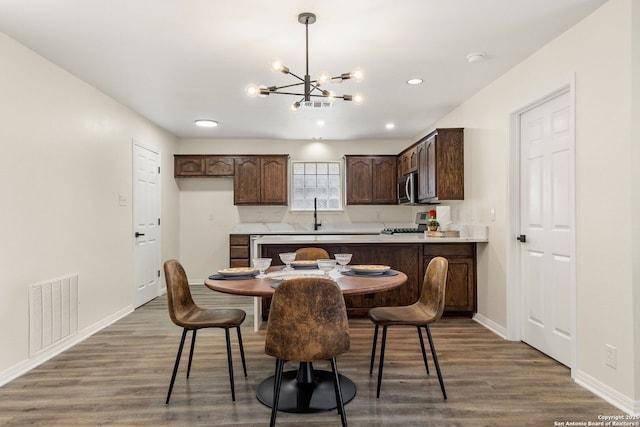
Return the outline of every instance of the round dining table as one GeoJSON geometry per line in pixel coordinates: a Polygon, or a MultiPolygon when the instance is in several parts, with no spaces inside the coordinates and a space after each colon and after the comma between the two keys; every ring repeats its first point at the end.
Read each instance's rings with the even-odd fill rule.
{"type": "MultiPolygon", "coordinates": [[[[279,399],[278,410],[286,412],[309,413],[330,410],[337,407],[333,382],[333,374],[329,371],[314,369],[311,362],[300,362],[298,370],[284,372],[279,399]]],[[[277,285],[288,278],[310,275],[324,275],[320,270],[313,270],[284,272],[281,266],[269,267],[266,278],[247,277],[249,278],[211,276],[205,280],[205,285],[212,290],[232,294],[259,297],[272,297],[277,285]]],[[[341,273],[334,270],[329,275],[339,286],[344,295],[366,294],[387,291],[403,285],[407,280],[406,274],[393,270],[381,275],[356,275],[351,270],[341,273]]],[[[270,376],[259,384],[256,394],[259,401],[270,408],[273,404],[274,376],[270,376]]],[[[356,384],[346,376],[339,375],[343,399],[346,404],[356,396],[356,384]]]]}

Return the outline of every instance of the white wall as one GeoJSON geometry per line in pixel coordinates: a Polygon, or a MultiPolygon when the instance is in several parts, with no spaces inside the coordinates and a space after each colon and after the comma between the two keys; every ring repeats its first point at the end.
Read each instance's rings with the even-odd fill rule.
{"type": "Polygon", "coordinates": [[[73,76],[0,33],[0,94],[0,141],[3,156],[0,165],[0,334],[0,380],[10,377],[17,366],[24,366],[29,355],[29,330],[28,285],[78,272],[80,300],[79,327],[81,333],[114,316],[131,310],[133,302],[132,263],[132,138],[161,152],[165,173],[162,180],[162,257],[178,257],[178,189],[172,174],[176,138],[73,76]],[[120,193],[129,201],[125,207],[119,206],[120,193]]]}
{"type": "MultiPolygon", "coordinates": [[[[637,45],[638,10],[639,4],[633,0],[610,0],[594,13],[485,88],[435,125],[439,127],[459,126],[465,128],[465,175],[466,185],[465,210],[480,211],[496,207],[496,222],[490,224],[490,243],[479,259],[478,299],[479,313],[497,323],[506,327],[506,294],[508,286],[519,286],[506,281],[507,240],[514,237],[507,234],[508,120],[511,112],[567,82],[575,72],[576,86],[577,284],[577,378],[608,392],[627,408],[638,407],[640,345],[633,342],[639,338],[638,292],[634,292],[633,282],[638,282],[638,230],[630,213],[639,211],[638,199],[637,140],[632,145],[631,98],[632,79],[631,56],[632,15],[636,29],[635,40],[637,45]],[[605,343],[618,347],[617,370],[605,366],[605,343]],[[604,221],[607,226],[595,227],[604,221]]],[[[638,61],[636,57],[634,86],[638,84],[638,61]]]]}

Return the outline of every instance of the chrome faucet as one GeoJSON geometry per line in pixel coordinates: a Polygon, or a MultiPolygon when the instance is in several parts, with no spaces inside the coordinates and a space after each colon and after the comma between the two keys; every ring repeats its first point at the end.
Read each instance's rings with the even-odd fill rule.
{"type": "Polygon", "coordinates": [[[319,226],[322,224],[318,223],[317,216],[317,199],[318,198],[314,197],[314,230],[316,230],[317,231],[319,226]]]}

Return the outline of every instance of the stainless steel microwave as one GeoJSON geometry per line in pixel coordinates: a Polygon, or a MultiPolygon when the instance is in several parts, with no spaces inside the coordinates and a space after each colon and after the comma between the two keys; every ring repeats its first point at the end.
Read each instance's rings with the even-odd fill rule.
{"type": "Polygon", "coordinates": [[[398,203],[401,204],[413,204],[417,203],[418,183],[418,174],[415,172],[413,172],[400,177],[397,185],[398,203]]]}

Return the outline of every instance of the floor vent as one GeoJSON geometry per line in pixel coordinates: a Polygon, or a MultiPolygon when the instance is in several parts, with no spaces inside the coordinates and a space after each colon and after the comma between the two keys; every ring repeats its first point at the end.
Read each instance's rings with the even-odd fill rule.
{"type": "Polygon", "coordinates": [[[78,274],[59,278],[30,286],[29,291],[30,319],[30,358],[62,342],[69,337],[77,333],[78,329],[78,274]]]}

